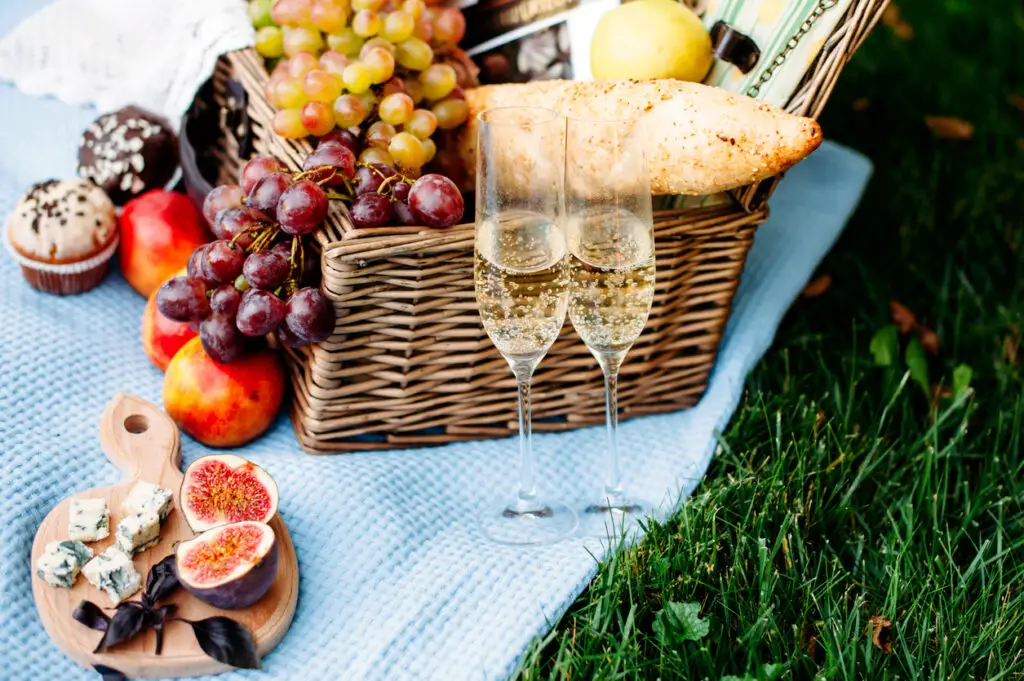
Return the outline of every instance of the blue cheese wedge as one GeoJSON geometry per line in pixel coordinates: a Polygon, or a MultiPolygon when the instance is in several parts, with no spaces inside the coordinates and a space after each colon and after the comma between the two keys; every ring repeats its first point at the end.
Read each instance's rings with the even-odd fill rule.
{"type": "Polygon", "coordinates": [[[109,536],[109,514],[106,500],[101,498],[93,498],[91,499],[75,499],[70,502],[69,511],[69,539],[85,542],[94,542],[109,536]]]}
{"type": "Polygon", "coordinates": [[[47,544],[43,553],[36,561],[36,570],[39,577],[49,584],[60,587],[69,588],[73,585],[82,567],[93,555],[93,551],[79,541],[54,541],[47,544]]]}
{"type": "Polygon", "coordinates": [[[130,555],[138,553],[154,545],[159,542],[160,520],[156,510],[146,510],[140,513],[123,518],[118,524],[116,531],[116,543],[121,550],[130,555]]]}
{"type": "Polygon", "coordinates": [[[161,522],[165,520],[170,512],[173,498],[172,492],[156,485],[145,481],[138,481],[121,503],[121,513],[125,516],[138,514],[148,510],[152,510],[157,513],[161,522]]]}
{"type": "Polygon", "coordinates": [[[141,587],[142,580],[135,568],[132,559],[116,545],[112,545],[108,549],[85,564],[81,571],[90,584],[106,593],[114,606],[118,604],[138,591],[141,587]]]}

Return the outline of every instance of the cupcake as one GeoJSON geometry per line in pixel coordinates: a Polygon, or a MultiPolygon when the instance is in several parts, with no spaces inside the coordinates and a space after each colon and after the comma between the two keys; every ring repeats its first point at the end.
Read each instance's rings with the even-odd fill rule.
{"type": "Polygon", "coordinates": [[[179,165],[178,141],[176,135],[164,121],[140,108],[129,106],[114,112],[102,115],[87,128],[80,140],[78,154],[78,173],[80,177],[90,180],[106,191],[113,202],[119,206],[151,189],[163,188],[174,179],[179,165]]]}
{"type": "Polygon", "coordinates": [[[6,241],[10,251],[22,268],[23,274],[30,285],[41,291],[58,294],[74,294],[90,290],[100,283],[107,271],[109,261],[116,249],[118,240],[114,205],[102,189],[87,181],[75,179],[64,181],[51,180],[33,186],[17,203],[9,219],[6,231],[6,241]]]}

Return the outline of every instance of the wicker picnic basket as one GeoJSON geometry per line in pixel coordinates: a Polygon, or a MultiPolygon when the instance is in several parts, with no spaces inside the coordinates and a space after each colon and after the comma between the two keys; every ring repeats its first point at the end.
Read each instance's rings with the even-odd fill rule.
{"type": "MultiPolygon", "coordinates": [[[[474,224],[465,224],[444,230],[411,227],[355,228],[340,208],[333,207],[327,223],[315,234],[320,250],[324,290],[336,307],[337,322],[334,334],[321,345],[286,351],[293,391],[291,414],[297,438],[306,452],[321,453],[398,448],[513,435],[517,430],[515,379],[482,328],[476,311],[473,278],[474,224]]],[[[732,192],[730,201],[710,206],[661,211],[655,213],[657,285],[649,322],[622,369],[618,396],[622,418],[672,411],[694,405],[704,392],[756,226],[768,218],[766,203],[779,177],[732,192]]],[[[249,49],[223,56],[213,78],[213,100],[225,111],[241,109],[244,127],[232,116],[221,116],[223,133],[215,149],[220,182],[236,182],[242,162],[254,153],[274,155],[297,168],[311,149],[305,142],[280,139],[269,129],[274,110],[261,94],[268,75],[259,56],[249,49]]],[[[560,431],[604,422],[603,382],[599,366],[568,323],[536,374],[533,402],[535,431],[560,431]]],[[[888,0],[854,0],[785,108],[792,113],[815,117],[821,112],[841,70],[879,18],[888,0]]],[[[834,0],[822,0],[821,7],[835,5],[834,0]]]]}

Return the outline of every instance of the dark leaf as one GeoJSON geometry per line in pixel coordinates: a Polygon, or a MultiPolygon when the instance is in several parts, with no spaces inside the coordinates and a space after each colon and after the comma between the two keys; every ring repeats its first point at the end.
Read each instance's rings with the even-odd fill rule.
{"type": "Polygon", "coordinates": [[[915,328],[917,324],[916,315],[907,307],[896,301],[891,301],[890,306],[891,318],[900,334],[907,334],[915,328]]]}
{"type": "Polygon", "coordinates": [[[164,629],[167,618],[171,616],[176,609],[176,605],[172,604],[168,604],[157,608],[150,610],[147,617],[147,622],[151,628],[155,631],[156,639],[155,655],[160,655],[162,651],[164,629]]]}
{"type": "Polygon", "coordinates": [[[870,618],[870,632],[872,643],[886,654],[892,653],[892,641],[891,622],[887,617],[876,615],[870,618]]]}
{"type": "Polygon", "coordinates": [[[100,672],[103,681],[126,681],[128,677],[121,672],[111,667],[103,665],[95,665],[94,668],[99,674],[100,672]]]}
{"type": "Polygon", "coordinates": [[[177,561],[173,553],[154,565],[153,565],[148,575],[145,592],[142,600],[147,605],[151,606],[169,595],[179,586],[178,578],[175,565],[177,561]]]}
{"type": "Polygon", "coordinates": [[[668,646],[678,645],[681,641],[697,641],[708,635],[710,627],[708,619],[699,619],[701,607],[697,602],[682,603],[672,602],[666,602],[663,609],[656,612],[653,628],[662,644],[668,646]]]}
{"type": "Polygon", "coordinates": [[[861,97],[856,99],[852,103],[852,109],[856,112],[862,112],[869,108],[870,104],[870,100],[866,97],[861,97]]]}
{"type": "Polygon", "coordinates": [[[147,610],[138,602],[127,602],[119,605],[115,614],[111,619],[103,637],[94,652],[98,653],[105,652],[110,648],[133,638],[141,632],[146,622],[147,616],[147,610]]]}
{"type": "Polygon", "coordinates": [[[72,613],[73,619],[90,628],[99,631],[106,631],[110,622],[110,618],[100,607],[89,601],[82,600],[72,613]]]}
{"type": "Polygon", "coordinates": [[[252,635],[244,626],[227,617],[213,617],[198,621],[191,622],[199,645],[207,655],[221,662],[238,668],[255,669],[260,668],[260,661],[252,635]]]}
{"type": "Polygon", "coordinates": [[[1009,103],[1024,115],[1024,96],[1013,94],[1009,98],[1009,103]]]}
{"type": "Polygon", "coordinates": [[[954,368],[953,375],[953,384],[952,393],[954,398],[959,397],[964,392],[970,388],[971,381],[973,377],[973,368],[965,364],[961,364],[954,368]]]}
{"type": "Polygon", "coordinates": [[[802,297],[807,298],[815,298],[825,293],[831,285],[832,281],[832,277],[828,274],[822,274],[811,281],[806,285],[802,292],[802,297]]]}
{"type": "Polygon", "coordinates": [[[887,325],[875,333],[870,342],[869,348],[876,363],[881,366],[892,366],[895,362],[898,356],[899,348],[899,341],[897,332],[895,327],[891,325],[887,325]]]}
{"type": "Polygon", "coordinates": [[[904,359],[912,379],[920,385],[926,397],[930,399],[932,395],[931,383],[929,379],[928,361],[923,346],[915,337],[908,344],[905,352],[904,359]]]}

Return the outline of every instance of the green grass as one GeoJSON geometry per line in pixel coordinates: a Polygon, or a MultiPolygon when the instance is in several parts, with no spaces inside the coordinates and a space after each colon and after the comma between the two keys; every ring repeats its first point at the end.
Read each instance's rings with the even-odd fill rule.
{"type": "Polygon", "coordinates": [[[799,679],[1024,679],[1024,383],[1014,340],[1024,332],[1024,113],[1007,102],[1011,94],[1024,95],[1024,6],[1009,0],[902,0],[899,7],[916,34],[905,42],[880,25],[844,74],[822,120],[826,135],[866,152],[877,168],[860,210],[822,267],[835,281],[823,296],[794,305],[772,349],[748,380],[746,393],[704,482],[674,519],[652,528],[640,547],[616,553],[554,631],[524,658],[516,675],[524,679],[719,679],[726,676],[799,679]],[[941,337],[941,352],[906,374],[903,357],[909,337],[900,338],[899,354],[889,367],[877,363],[870,340],[889,324],[889,301],[901,301],[941,337]],[[925,115],[958,116],[976,126],[972,141],[935,140],[923,122],[925,115]],[[959,364],[973,369],[972,390],[933,405],[918,379],[950,386],[959,364]],[[668,604],[697,603],[709,632],[687,636],[688,626],[667,622],[668,604]],[[891,653],[874,646],[869,634],[872,616],[888,617],[891,653]]]}

